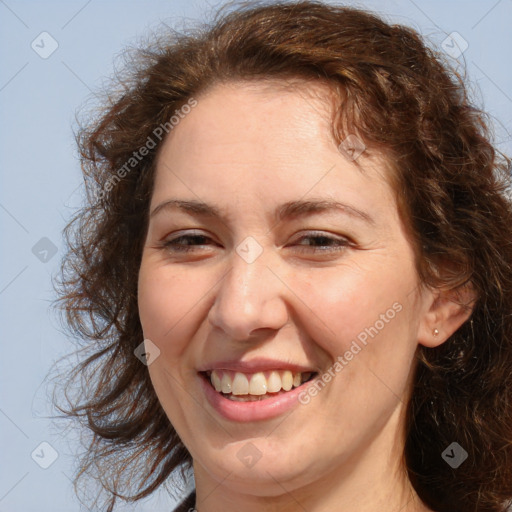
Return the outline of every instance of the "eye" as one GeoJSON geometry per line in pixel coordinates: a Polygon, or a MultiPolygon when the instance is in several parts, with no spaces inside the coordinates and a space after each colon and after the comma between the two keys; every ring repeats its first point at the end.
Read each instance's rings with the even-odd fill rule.
{"type": "Polygon", "coordinates": [[[301,252],[339,252],[353,245],[352,241],[345,237],[336,236],[324,233],[325,232],[312,232],[303,236],[302,236],[292,243],[301,252]]]}
{"type": "MultiPolygon", "coordinates": [[[[324,232],[311,232],[298,238],[290,244],[297,251],[311,254],[340,252],[353,245],[352,241],[345,237],[331,235],[324,232]]],[[[219,247],[219,244],[206,234],[199,232],[189,232],[185,234],[178,234],[170,238],[165,239],[162,243],[162,247],[168,251],[175,254],[181,254],[195,252],[197,253],[211,250],[213,246],[219,247]]]]}
{"type": "Polygon", "coordinates": [[[194,251],[197,252],[205,249],[205,247],[213,244],[219,246],[213,239],[202,233],[189,233],[176,236],[172,238],[163,241],[162,246],[168,251],[176,253],[186,253],[194,251]]]}

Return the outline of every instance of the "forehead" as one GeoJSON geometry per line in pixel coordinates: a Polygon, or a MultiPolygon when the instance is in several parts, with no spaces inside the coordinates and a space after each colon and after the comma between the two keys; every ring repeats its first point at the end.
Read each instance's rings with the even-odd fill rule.
{"type": "Polygon", "coordinates": [[[332,134],[332,91],[323,83],[255,81],[217,84],[196,98],[198,104],[173,129],[164,142],[158,158],[154,202],[173,192],[198,195],[232,193],[235,188],[239,198],[254,194],[261,198],[294,200],[312,190],[314,194],[332,197],[334,191],[342,191],[347,199],[358,197],[363,201],[364,190],[385,197],[390,191],[385,179],[385,163],[383,158],[364,155],[355,163],[342,154],[332,134]]]}
{"type": "MultiPolygon", "coordinates": [[[[197,105],[190,114],[186,116],[169,136],[170,140],[183,134],[185,128],[189,136],[202,143],[216,142],[231,147],[242,148],[245,143],[256,144],[264,144],[269,149],[277,150],[278,145],[306,145],[336,144],[330,135],[332,91],[321,83],[285,82],[274,81],[231,82],[216,84],[197,97],[197,105]],[[279,139],[274,139],[274,135],[279,135],[279,139]]],[[[213,145],[210,150],[216,150],[213,145]]]]}

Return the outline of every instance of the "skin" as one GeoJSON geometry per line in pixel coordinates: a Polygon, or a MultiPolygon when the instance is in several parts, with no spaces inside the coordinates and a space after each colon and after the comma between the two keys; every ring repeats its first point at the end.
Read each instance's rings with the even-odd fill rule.
{"type": "Polygon", "coordinates": [[[419,343],[432,347],[444,342],[470,315],[452,302],[450,292],[421,287],[416,271],[413,250],[399,216],[394,194],[385,178],[388,172],[384,157],[364,152],[355,163],[343,155],[329,132],[328,90],[323,84],[289,87],[274,82],[218,84],[197,98],[199,104],[171,131],[160,151],[150,211],[170,199],[201,200],[222,210],[222,218],[212,218],[164,207],[150,219],[139,276],[139,307],[144,336],[157,346],[161,353],[148,367],[154,388],[167,416],[193,457],[198,512],[255,511],[428,511],[409,484],[402,461],[404,415],[419,343]],[[273,419],[242,424],[222,418],[206,401],[196,369],[208,362],[229,359],[246,361],[261,357],[287,361],[327,371],[364,329],[374,325],[396,303],[402,307],[311,401],[273,419]],[[276,221],[273,213],[283,202],[334,199],[366,213],[373,223],[335,209],[276,221]],[[250,235],[263,250],[253,263],[247,263],[235,249],[250,235]],[[246,467],[236,455],[250,441],[262,456],[252,467],[246,467]],[[166,245],[174,237],[193,234],[208,237],[188,240],[190,252],[178,252],[185,239],[166,245]]]}

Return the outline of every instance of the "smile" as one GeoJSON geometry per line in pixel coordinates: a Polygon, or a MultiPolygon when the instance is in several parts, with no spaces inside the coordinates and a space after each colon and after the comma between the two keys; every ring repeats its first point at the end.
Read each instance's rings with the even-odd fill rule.
{"type": "Polygon", "coordinates": [[[205,372],[215,390],[227,398],[234,401],[257,401],[267,399],[289,391],[300,386],[311,379],[315,372],[293,372],[289,370],[276,370],[264,372],[248,373],[238,372],[226,370],[214,370],[205,372]]]}
{"type": "Polygon", "coordinates": [[[208,403],[219,415],[228,420],[236,422],[249,422],[267,420],[278,416],[288,411],[294,407],[302,406],[299,400],[299,395],[310,382],[320,374],[311,371],[301,372],[287,370],[272,370],[249,373],[223,369],[210,370],[198,372],[201,387],[208,403]]]}

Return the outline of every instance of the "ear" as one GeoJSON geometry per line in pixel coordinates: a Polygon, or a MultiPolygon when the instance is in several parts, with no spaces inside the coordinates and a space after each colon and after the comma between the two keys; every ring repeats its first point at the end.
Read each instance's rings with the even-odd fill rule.
{"type": "Polygon", "coordinates": [[[425,308],[418,327],[418,343],[424,346],[432,348],[441,345],[471,316],[477,297],[471,282],[453,289],[427,289],[424,296],[425,302],[425,308]]]}

